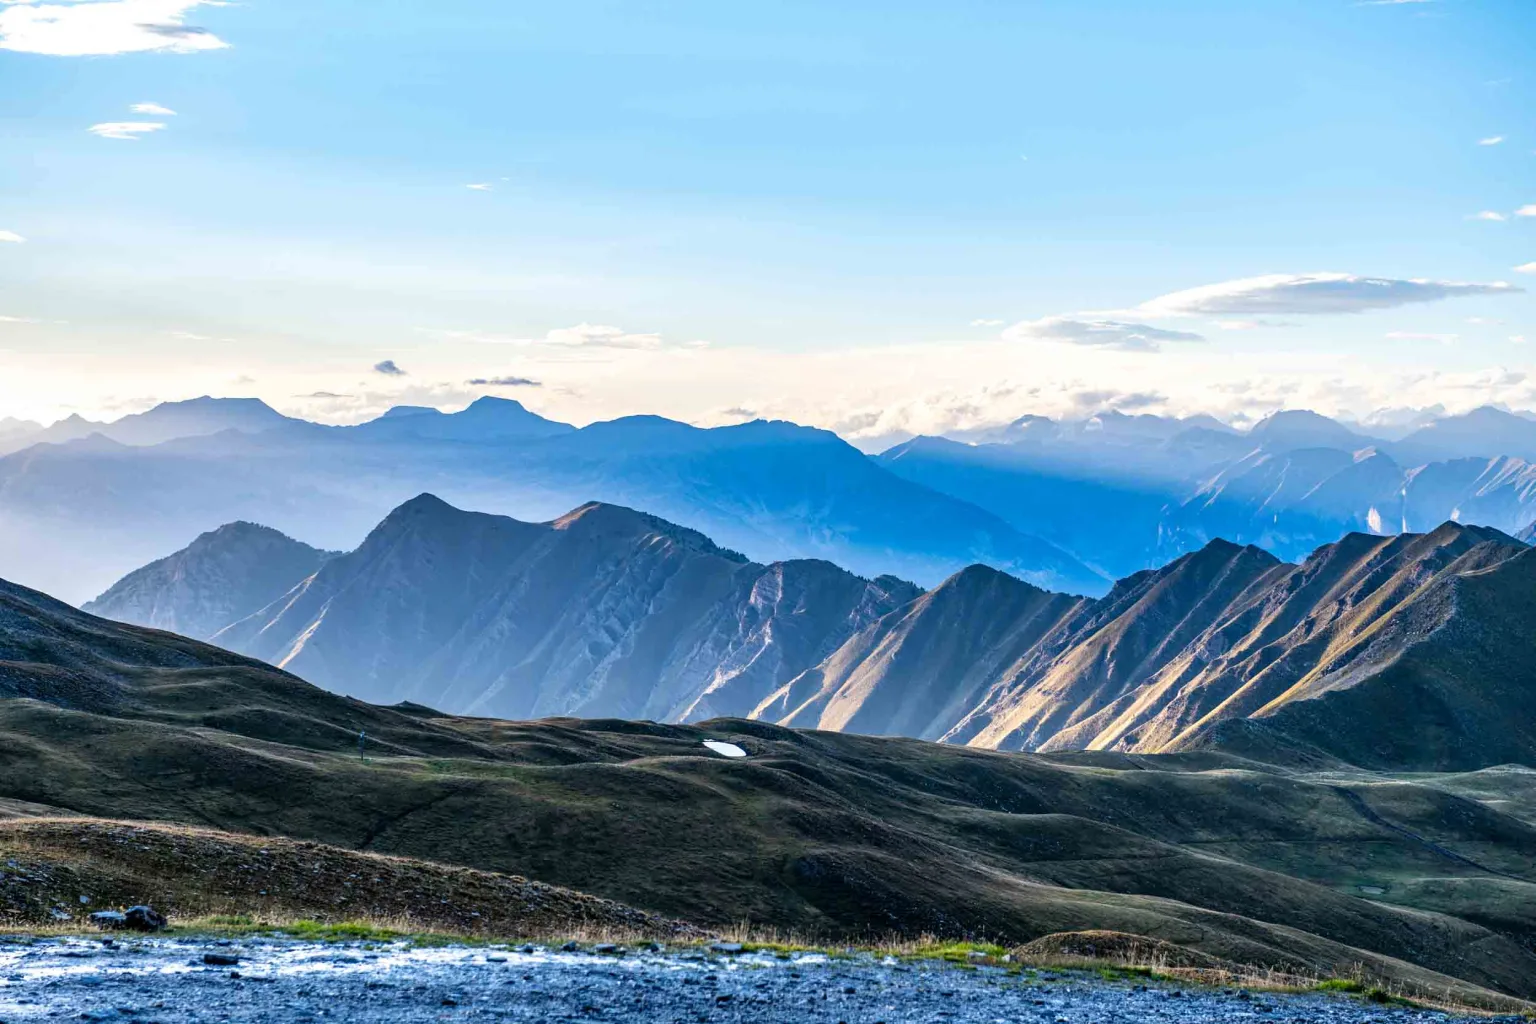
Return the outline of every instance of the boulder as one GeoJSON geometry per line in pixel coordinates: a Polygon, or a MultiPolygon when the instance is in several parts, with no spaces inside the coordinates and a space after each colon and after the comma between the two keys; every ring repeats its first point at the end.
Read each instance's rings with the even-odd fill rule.
{"type": "Polygon", "coordinates": [[[156,932],[164,929],[168,922],[164,916],[150,907],[142,905],[129,907],[126,911],[100,911],[90,915],[91,923],[105,930],[125,930],[143,932],[156,932]]]}

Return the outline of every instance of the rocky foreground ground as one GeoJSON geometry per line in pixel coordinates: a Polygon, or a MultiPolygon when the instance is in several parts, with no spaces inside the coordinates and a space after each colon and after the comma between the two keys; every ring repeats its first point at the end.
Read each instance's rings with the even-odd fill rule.
{"type": "Polygon", "coordinates": [[[798,1022],[990,1024],[1237,1024],[1246,1020],[1303,1024],[1444,1024],[1458,1019],[1412,1008],[1379,1006],[1339,997],[1197,990],[1157,982],[1107,981],[1091,973],[1009,972],[1001,969],[812,955],[722,954],[689,950],[601,955],[541,948],[414,948],[401,945],[342,945],[263,939],[230,944],[180,939],[130,940],[49,939],[0,942],[0,1024],[47,1020],[163,1022],[369,1022],[375,1024],[452,1021],[605,1022],[640,1024],[667,1022],[798,1022]]]}

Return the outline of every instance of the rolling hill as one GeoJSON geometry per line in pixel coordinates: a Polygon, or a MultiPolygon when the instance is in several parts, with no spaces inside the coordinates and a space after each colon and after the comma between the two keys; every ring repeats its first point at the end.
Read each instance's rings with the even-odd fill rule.
{"type": "MultiPolygon", "coordinates": [[[[1340,767],[1318,775],[1208,751],[1159,757],[1098,753],[1018,755],[904,740],[799,731],[727,718],[690,726],[560,720],[528,723],[452,718],[413,705],[385,709],[323,692],[280,670],[171,634],[106,622],[19,587],[2,585],[0,605],[0,799],[29,813],[154,821],[329,844],[345,850],[426,858],[448,865],[521,875],[705,925],[746,921],[828,937],[930,933],[1027,941],[1052,932],[1102,928],[1161,938],[1229,959],[1336,974],[1354,971],[1442,990],[1536,995],[1531,937],[1536,929],[1536,776],[1519,768],[1402,779],[1340,767]],[[718,758],[701,744],[706,738],[740,744],[747,758],[718,758]],[[367,761],[358,759],[358,732],[367,731],[367,761]]],[[[82,857],[37,843],[39,868],[82,857]]]]}

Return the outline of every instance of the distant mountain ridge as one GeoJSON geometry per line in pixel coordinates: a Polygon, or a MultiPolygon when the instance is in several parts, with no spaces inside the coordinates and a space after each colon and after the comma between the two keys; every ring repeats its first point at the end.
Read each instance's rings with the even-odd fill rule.
{"type": "Polygon", "coordinates": [[[1305,410],[1278,411],[1245,432],[1207,416],[1177,417],[1106,412],[1075,421],[1026,416],[1003,426],[941,438],[914,438],[876,456],[865,455],[831,432],[773,420],[704,429],[654,416],[632,416],[580,427],[543,417],[516,401],[486,397],[455,413],[405,405],[357,426],[325,426],[283,416],[257,401],[202,398],[163,406],[106,425],[73,418],[38,432],[12,423],[0,445],[0,483],[0,573],[79,602],[190,537],[235,520],[259,522],[330,549],[351,549],[393,508],[418,493],[433,492],[454,503],[531,521],[552,519],[588,499],[642,509],[698,530],[762,563],[819,557],[869,578],[889,573],[932,587],[968,564],[983,563],[1049,590],[1102,596],[1113,579],[1166,563],[1217,538],[1258,545],[1291,562],[1353,531],[1386,535],[1427,531],[1448,520],[1518,532],[1536,520],[1536,420],[1490,407],[1451,417],[1435,411],[1377,417],[1376,426],[1342,423],[1305,410]]]}
{"type": "Polygon", "coordinates": [[[148,446],[126,446],[102,437],[28,448],[0,460],[0,573],[69,598],[85,601],[134,568],[186,543],[186,538],[235,520],[258,522],[329,549],[351,549],[394,507],[422,492],[438,493],[456,503],[533,521],[551,519],[588,500],[645,509],[710,536],[761,562],[816,558],[833,561],[867,577],[891,574],[929,584],[980,560],[1048,587],[1101,593],[1109,579],[1058,547],[1014,528],[992,512],[892,474],[830,432],[769,420],[707,430],[656,417],[633,417],[576,428],[539,417],[513,401],[485,399],[452,415],[408,409],[356,427],[326,427],[294,420],[260,431],[225,430],[148,446]]]}
{"type": "MultiPolygon", "coordinates": [[[[355,552],[330,559],[262,609],[212,634],[214,642],[294,672],[329,689],[381,703],[409,701],[459,713],[518,718],[564,715],[694,721],[721,715],[745,716],[793,727],[903,736],[1007,750],[1254,750],[1260,759],[1420,770],[1469,770],[1488,763],[1536,761],[1536,557],[1522,542],[1492,529],[1448,523],[1427,534],[1378,537],[1354,533],[1292,565],[1257,547],[1217,540],[1160,568],[1132,574],[1099,600],[1050,592],[983,565],[968,567],[929,592],[893,578],[863,579],[820,560],[757,564],[692,530],[625,508],[593,502],[542,525],[458,510],[427,494],[393,511],[355,552]],[[1423,735],[1400,736],[1405,716],[1390,709],[1409,685],[1423,735]]],[[[144,582],[167,578],[147,571],[118,592],[136,594],[128,615],[164,606],[144,582]]],[[[194,577],[202,554],[190,550],[167,560],[194,577]]]]}
{"type": "Polygon", "coordinates": [[[242,522],[227,525],[198,537],[189,547],[129,575],[82,609],[88,613],[206,640],[226,626],[261,609],[291,589],[296,582],[311,575],[336,554],[315,549],[267,527],[242,522]]]}
{"type": "MultiPolygon", "coordinates": [[[[630,509],[592,502],[543,525],[459,510],[425,494],[394,510],[356,551],[335,558],[304,548],[290,583],[262,608],[200,632],[214,642],[295,672],[328,689],[383,703],[409,701],[476,714],[520,718],[565,715],[695,721],[724,714],[743,715],[784,682],[821,659],[861,628],[919,594],[917,586],[889,576],[867,581],[824,561],[801,560],[761,566],[693,531],[630,509]]],[[[125,580],[89,607],[143,625],[166,607],[176,607],[181,621],[212,622],[185,608],[183,578],[207,579],[231,564],[266,570],[271,556],[232,557],[227,547],[269,550],[277,543],[269,533],[222,530],[125,580]]],[[[232,583],[242,596],[258,589],[232,583]]]]}

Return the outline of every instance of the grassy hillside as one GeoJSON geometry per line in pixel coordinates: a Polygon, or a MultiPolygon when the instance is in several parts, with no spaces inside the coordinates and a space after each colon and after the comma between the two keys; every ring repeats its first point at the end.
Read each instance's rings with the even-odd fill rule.
{"type": "Polygon", "coordinates": [[[379,709],[324,693],[291,676],[185,639],[105,623],[15,588],[0,594],[0,682],[13,697],[0,701],[0,813],[148,820],[415,858],[536,879],[702,925],[757,924],[826,937],[936,934],[1024,943],[1051,933],[1095,928],[1151,936],[1228,960],[1327,975],[1366,972],[1418,985],[1448,984],[1441,975],[1519,995],[1536,995],[1536,824],[1536,775],[1517,772],[1393,779],[1352,771],[1310,774],[1206,752],[1155,758],[1107,753],[1023,755],[722,720],[689,727],[613,721],[516,723],[450,718],[417,708],[379,709]],[[722,759],[701,746],[705,739],[730,740],[749,751],[747,759],[722,759]],[[368,730],[367,761],[357,754],[360,729],[368,730]]]}
{"type": "Polygon", "coordinates": [[[93,911],[149,903],[176,922],[218,915],[255,915],[264,920],[321,918],[397,922],[402,926],[469,934],[528,936],[609,930],[634,935],[687,938],[695,932],[687,926],[608,901],[517,877],[411,859],[353,852],[314,843],[157,824],[57,818],[0,820],[0,855],[8,869],[0,881],[0,926],[53,926],[85,918],[93,911]]]}

